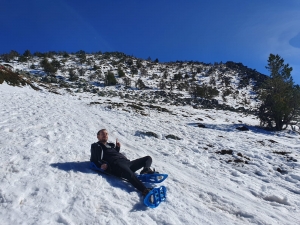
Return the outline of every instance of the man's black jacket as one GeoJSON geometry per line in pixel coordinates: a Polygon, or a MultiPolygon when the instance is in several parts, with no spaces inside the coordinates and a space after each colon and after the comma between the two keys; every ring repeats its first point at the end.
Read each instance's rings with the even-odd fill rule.
{"type": "Polygon", "coordinates": [[[120,147],[116,147],[114,143],[108,143],[105,145],[99,142],[95,143],[94,142],[91,146],[91,156],[90,161],[96,164],[96,166],[100,168],[102,164],[108,164],[108,171],[110,171],[115,161],[119,159],[123,159],[128,160],[124,155],[120,153],[120,147]]]}

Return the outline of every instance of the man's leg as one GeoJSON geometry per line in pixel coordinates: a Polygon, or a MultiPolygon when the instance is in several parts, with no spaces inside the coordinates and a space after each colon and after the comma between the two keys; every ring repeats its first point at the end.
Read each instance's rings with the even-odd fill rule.
{"type": "Polygon", "coordinates": [[[126,179],[137,189],[143,193],[147,188],[136,176],[134,172],[130,169],[131,162],[125,161],[118,161],[120,162],[116,162],[116,175],[117,175],[126,179]]]}
{"type": "Polygon", "coordinates": [[[135,172],[140,169],[143,168],[150,168],[150,167],[152,163],[152,158],[150,156],[146,156],[146,157],[141,158],[131,161],[130,162],[130,169],[134,172],[135,172]]]}

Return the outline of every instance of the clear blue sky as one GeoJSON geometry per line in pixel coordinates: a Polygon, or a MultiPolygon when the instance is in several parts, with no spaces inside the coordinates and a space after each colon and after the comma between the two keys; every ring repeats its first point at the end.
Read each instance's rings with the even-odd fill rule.
{"type": "Polygon", "coordinates": [[[15,50],[22,54],[28,48],[31,52],[62,51],[75,52],[82,49],[88,52],[105,51],[118,51],[144,59],[150,56],[153,60],[157,58],[162,62],[181,60],[192,60],[208,63],[232,61],[239,62],[264,74],[268,74],[265,68],[270,53],[278,54],[294,68],[292,74],[295,82],[300,84],[300,0],[250,0],[212,0],[208,1],[196,0],[155,0],[149,1],[137,0],[9,0],[1,0],[0,21],[0,53],[7,53],[11,50],[15,50]]]}

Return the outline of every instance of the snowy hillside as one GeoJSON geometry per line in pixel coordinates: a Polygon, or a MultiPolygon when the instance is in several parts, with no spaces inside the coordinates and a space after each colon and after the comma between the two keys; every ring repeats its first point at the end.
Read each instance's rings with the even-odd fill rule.
{"type": "Polygon", "coordinates": [[[138,99],[152,103],[162,102],[174,105],[192,105],[197,108],[211,108],[226,109],[242,111],[254,111],[260,102],[257,100],[256,91],[260,83],[267,77],[239,63],[230,62],[209,64],[200,62],[188,61],[181,61],[162,63],[155,61],[139,59],[119,52],[95,53],[89,54],[79,50],[79,52],[70,54],[61,52],[36,53],[31,55],[7,58],[7,55],[2,55],[2,62],[0,57],[0,64],[4,65],[10,68],[15,72],[23,74],[28,79],[35,82],[42,82],[43,85],[51,86],[51,90],[57,92],[55,89],[63,89],[71,93],[78,93],[87,92],[97,94],[100,96],[112,96],[117,95],[121,97],[138,99]],[[112,74],[117,81],[107,82],[108,74],[112,74]],[[203,97],[206,101],[193,99],[196,92],[199,97],[203,97]],[[165,91],[172,93],[172,96],[166,96],[165,91]]]}
{"type": "Polygon", "coordinates": [[[254,116],[213,109],[198,109],[189,105],[177,105],[167,104],[158,106],[148,103],[138,105],[129,99],[117,96],[107,97],[89,93],[64,92],[60,95],[44,90],[36,91],[28,86],[22,88],[9,86],[5,83],[0,85],[0,218],[1,224],[140,224],[150,225],[155,224],[213,224],[281,224],[300,225],[300,141],[299,134],[291,131],[269,132],[256,128],[259,122],[254,116]],[[169,177],[164,183],[168,190],[167,200],[155,209],[146,208],[142,203],[142,196],[126,182],[97,174],[89,169],[90,145],[97,141],[96,133],[100,128],[105,128],[109,131],[111,143],[117,139],[121,142],[121,150],[128,158],[133,159],[147,155],[153,157],[153,166],[160,172],[168,173],[169,177]],[[237,130],[243,126],[249,128],[249,132],[237,130]],[[151,132],[158,137],[151,136],[151,132]]]}

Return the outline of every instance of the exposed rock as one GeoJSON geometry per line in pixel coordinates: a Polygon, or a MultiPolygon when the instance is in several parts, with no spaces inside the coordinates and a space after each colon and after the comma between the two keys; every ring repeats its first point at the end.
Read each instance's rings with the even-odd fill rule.
{"type": "Polygon", "coordinates": [[[100,102],[90,102],[90,105],[101,104],[100,102]]]}
{"type": "Polygon", "coordinates": [[[126,106],[133,108],[137,110],[145,110],[143,108],[137,105],[133,104],[129,104],[126,106]]]}
{"type": "Polygon", "coordinates": [[[147,131],[148,132],[137,131],[136,134],[138,136],[146,136],[158,138],[158,135],[156,133],[149,131],[151,132],[147,131]]]}
{"type": "Polygon", "coordinates": [[[168,139],[180,140],[182,139],[174,135],[166,135],[168,136],[164,136],[168,139]]]}
{"type": "Polygon", "coordinates": [[[236,129],[242,131],[250,131],[248,130],[250,129],[245,126],[239,126],[241,127],[237,127],[236,129]]]}
{"type": "Polygon", "coordinates": [[[282,174],[288,174],[288,171],[282,169],[278,167],[276,170],[277,171],[282,174]]]}
{"type": "Polygon", "coordinates": [[[233,150],[223,150],[215,152],[218,154],[222,154],[223,155],[228,154],[232,155],[233,154],[233,150]]]}
{"type": "Polygon", "coordinates": [[[279,151],[273,151],[273,153],[282,155],[286,155],[291,153],[292,152],[287,152],[281,151],[277,152],[279,151]]]}

